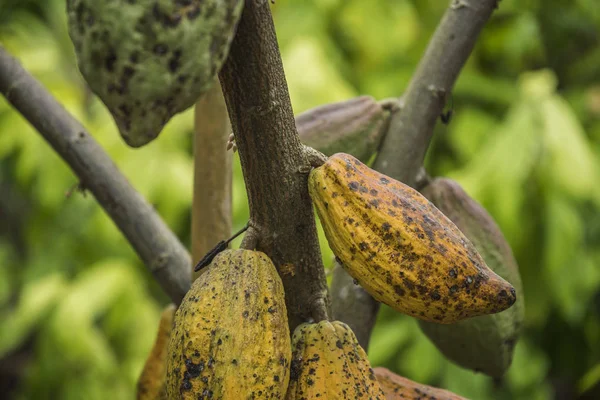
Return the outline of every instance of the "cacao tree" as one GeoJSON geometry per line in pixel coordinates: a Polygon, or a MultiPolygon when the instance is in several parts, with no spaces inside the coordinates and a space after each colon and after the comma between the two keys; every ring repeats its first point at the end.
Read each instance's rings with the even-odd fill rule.
{"type": "Polygon", "coordinates": [[[192,257],[147,201],[132,188],[92,136],[1,47],[0,52],[0,89],[10,104],[27,118],[78,176],[80,191],[91,192],[130,243],[177,309],[166,308],[155,345],[137,385],[139,398],[255,397],[283,398],[324,397],[355,398],[367,394],[376,398],[417,397],[424,392],[451,399],[460,396],[417,383],[369,364],[366,353],[380,302],[422,321],[418,325],[447,358],[461,366],[500,379],[509,368],[524,319],[523,291],[517,265],[509,245],[491,216],[457,184],[430,178],[423,165],[437,122],[451,123],[452,111],[444,111],[457,78],[497,2],[450,2],[403,95],[378,101],[369,95],[317,107],[294,117],[269,2],[143,2],[114,5],[76,0],[67,2],[70,34],[83,78],[110,111],[127,145],[144,147],[161,133],[171,117],[195,104],[192,257]],[[229,250],[231,223],[231,148],[239,154],[250,214],[238,250],[229,250]],[[328,285],[322,254],[335,254],[332,283],[328,285]],[[319,244],[313,203],[325,232],[319,244]],[[199,273],[193,276],[190,269],[204,256],[199,273]]]}

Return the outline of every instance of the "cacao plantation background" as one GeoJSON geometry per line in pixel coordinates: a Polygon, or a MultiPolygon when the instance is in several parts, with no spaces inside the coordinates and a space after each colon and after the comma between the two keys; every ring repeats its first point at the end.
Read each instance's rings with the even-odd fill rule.
{"type": "MultiPolygon", "coordinates": [[[[526,316],[524,333],[517,345],[512,367],[499,382],[460,368],[445,360],[419,329],[416,320],[382,308],[368,351],[373,366],[383,366],[416,381],[445,388],[472,399],[600,399],[600,7],[596,0],[503,0],[485,29],[453,92],[453,117],[449,125],[439,124],[426,162],[430,174],[453,177],[494,216],[512,246],[520,266],[525,292],[526,316]]],[[[155,336],[161,309],[169,302],[110,219],[90,196],[73,189],[78,181],[65,164],[22,117],[1,98],[0,105],[0,392],[5,399],[128,399],[134,397],[136,381],[155,336]]],[[[295,114],[319,105],[367,94],[379,99],[401,95],[447,3],[443,1],[280,0],[272,7],[295,114]]],[[[160,138],[140,150],[126,147],[105,107],[87,91],[77,70],[66,28],[65,0],[0,0],[0,42],[76,116],[105,148],[132,183],[151,203],[184,242],[189,244],[192,185],[192,110],[173,118],[160,138]]],[[[242,175],[236,155],[233,198],[235,231],[247,223],[248,213],[242,175]]],[[[325,266],[332,266],[332,256],[320,231],[325,266]]]]}

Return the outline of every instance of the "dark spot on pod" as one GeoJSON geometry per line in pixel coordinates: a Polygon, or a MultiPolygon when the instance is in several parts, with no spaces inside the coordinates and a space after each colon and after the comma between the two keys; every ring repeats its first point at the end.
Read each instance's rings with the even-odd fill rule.
{"type": "Polygon", "coordinates": [[[168,46],[166,44],[162,43],[157,43],[153,48],[153,52],[158,55],[162,55],[166,54],[168,50],[168,46]]]}
{"type": "Polygon", "coordinates": [[[351,191],[358,191],[359,187],[359,183],[355,181],[353,181],[349,183],[348,186],[351,191]]]}
{"type": "Polygon", "coordinates": [[[139,56],[139,52],[135,51],[131,53],[129,57],[129,61],[133,63],[134,64],[136,64],[138,61],[139,56]]]}
{"type": "Polygon", "coordinates": [[[267,311],[272,314],[275,313],[275,308],[273,307],[269,307],[267,311]]]}
{"type": "Polygon", "coordinates": [[[390,230],[391,226],[392,225],[387,222],[384,222],[382,225],[382,230],[386,232],[390,230]]]}
{"type": "Polygon", "coordinates": [[[114,49],[109,49],[108,53],[105,59],[105,68],[110,72],[114,72],[114,68],[117,57],[115,52],[114,49]]]}
{"type": "Polygon", "coordinates": [[[243,312],[242,315],[244,318],[247,318],[249,314],[249,310],[248,312],[247,310],[243,312]]]}
{"type": "Polygon", "coordinates": [[[135,69],[130,66],[125,66],[123,69],[123,76],[126,78],[131,78],[135,73],[135,69]]]}
{"type": "Polygon", "coordinates": [[[125,104],[121,104],[118,108],[118,109],[123,116],[129,116],[131,111],[130,107],[125,104]]]}
{"type": "Polygon", "coordinates": [[[386,177],[381,177],[380,180],[381,183],[385,185],[389,183],[390,182],[389,179],[385,178],[386,177]]]}
{"type": "Polygon", "coordinates": [[[400,296],[404,296],[406,292],[405,291],[400,285],[394,285],[394,290],[396,294],[400,296]]]}
{"type": "Polygon", "coordinates": [[[337,340],[336,343],[336,347],[340,349],[343,349],[343,345],[341,341],[339,340],[337,340]]]}
{"type": "Polygon", "coordinates": [[[192,385],[189,381],[189,380],[184,379],[180,387],[180,391],[188,391],[192,389],[192,385]]]}
{"type": "Polygon", "coordinates": [[[238,363],[237,359],[233,359],[231,363],[234,365],[238,365],[238,363]]]}
{"type": "Polygon", "coordinates": [[[213,392],[210,390],[209,389],[205,389],[202,393],[203,398],[209,398],[209,399],[213,397],[213,392]]]}
{"type": "Polygon", "coordinates": [[[186,374],[185,372],[184,376],[188,376],[190,378],[195,378],[199,376],[200,374],[204,369],[204,364],[205,363],[201,362],[197,364],[193,363],[190,359],[186,359],[185,362],[186,370],[186,374]]]}
{"type": "Polygon", "coordinates": [[[436,291],[431,294],[431,298],[435,301],[439,301],[441,298],[440,294],[436,291]]]}
{"type": "Polygon", "coordinates": [[[291,363],[290,374],[290,381],[297,381],[301,374],[302,370],[302,365],[301,360],[297,359],[293,359],[291,363]]]}
{"type": "Polygon", "coordinates": [[[457,272],[455,268],[451,268],[449,272],[449,276],[453,278],[455,278],[457,276],[457,272]]]}
{"type": "Polygon", "coordinates": [[[458,291],[458,286],[456,285],[454,285],[450,287],[450,293],[456,293],[457,289],[458,291]]]}
{"type": "Polygon", "coordinates": [[[314,382],[311,378],[307,378],[307,381],[306,381],[309,386],[311,386],[315,383],[314,382]]]}
{"type": "Polygon", "coordinates": [[[201,11],[199,5],[196,5],[188,11],[187,11],[186,15],[189,20],[192,20],[196,18],[200,15],[201,11]]]}
{"type": "Polygon", "coordinates": [[[359,243],[359,247],[361,251],[364,251],[368,249],[369,247],[368,243],[364,242],[360,242],[362,243],[359,243]]]}

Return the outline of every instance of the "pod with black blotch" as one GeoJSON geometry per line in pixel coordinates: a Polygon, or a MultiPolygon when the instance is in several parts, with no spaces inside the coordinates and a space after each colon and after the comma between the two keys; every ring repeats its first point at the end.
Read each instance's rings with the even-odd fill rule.
{"type": "Polygon", "coordinates": [[[290,400],[313,399],[374,399],[381,400],[386,399],[376,379],[366,354],[358,343],[352,330],[344,323],[337,321],[322,321],[318,323],[307,323],[299,325],[294,332],[292,340],[293,351],[290,382],[286,399],[290,400]]]}
{"type": "Polygon", "coordinates": [[[196,399],[200,398],[231,399],[280,399],[285,397],[288,384],[291,354],[290,336],[282,282],[271,260],[263,252],[239,249],[235,250],[226,250],[218,254],[204,272],[193,284],[175,315],[175,322],[168,349],[167,382],[167,394],[169,399],[196,399]]]}
{"type": "Polygon", "coordinates": [[[309,176],[309,192],[314,203],[330,247],[348,272],[371,296],[398,311],[423,320],[447,324],[480,315],[497,313],[508,308],[515,302],[516,294],[512,285],[489,269],[472,244],[450,220],[418,192],[404,184],[369,168],[351,155],[339,153],[332,156],[321,166],[312,170],[309,176]]]}
{"type": "Polygon", "coordinates": [[[493,377],[500,377],[507,371],[511,364],[515,345],[522,329],[525,311],[522,285],[517,263],[510,247],[500,229],[491,216],[482,206],[469,196],[457,182],[447,178],[435,178],[421,192],[455,224],[473,244],[490,268],[497,274],[512,284],[517,294],[517,300],[511,308],[496,314],[477,317],[449,325],[441,325],[420,321],[420,328],[448,359],[463,367],[487,374],[493,377]]]}
{"type": "Polygon", "coordinates": [[[100,1],[94,0],[67,0],[68,30],[76,55],[79,69],[91,89],[104,103],[113,117],[125,142],[132,147],[140,147],[155,139],[173,116],[191,107],[212,84],[228,53],[244,5],[244,0],[191,0],[187,1],[127,0],[100,1]]]}

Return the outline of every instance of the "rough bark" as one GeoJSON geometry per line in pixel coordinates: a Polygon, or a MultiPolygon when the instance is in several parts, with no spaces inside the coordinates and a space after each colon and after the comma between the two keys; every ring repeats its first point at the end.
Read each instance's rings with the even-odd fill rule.
{"type": "Polygon", "coordinates": [[[248,248],[255,248],[266,253],[277,267],[284,283],[289,323],[292,329],[301,323],[312,319],[317,321],[327,319],[329,314],[329,299],[314,217],[307,186],[308,161],[298,136],[268,1],[247,1],[228,58],[220,74],[221,81],[237,146],[239,151],[250,206],[250,228],[242,244],[248,248]]]}

